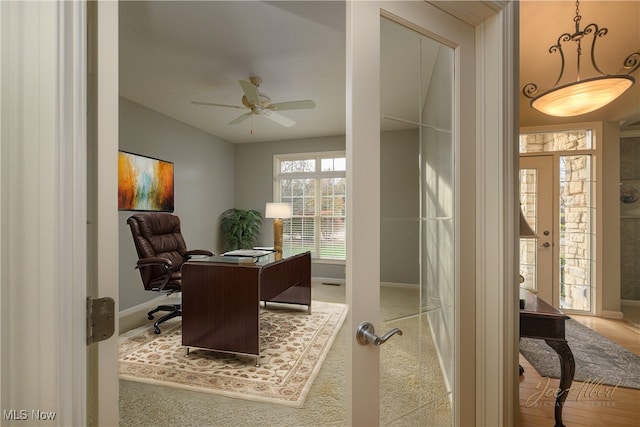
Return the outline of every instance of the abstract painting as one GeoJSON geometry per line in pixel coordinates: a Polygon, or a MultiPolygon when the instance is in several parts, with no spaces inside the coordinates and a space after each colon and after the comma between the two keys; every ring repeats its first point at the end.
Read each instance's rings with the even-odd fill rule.
{"type": "Polygon", "coordinates": [[[118,156],[118,210],[166,211],[174,212],[174,167],[173,163],[123,151],[119,151],[118,156]]]}

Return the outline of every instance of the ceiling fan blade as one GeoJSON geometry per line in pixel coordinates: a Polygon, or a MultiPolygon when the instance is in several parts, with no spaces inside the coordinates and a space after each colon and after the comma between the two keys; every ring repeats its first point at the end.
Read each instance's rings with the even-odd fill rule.
{"type": "Polygon", "coordinates": [[[271,104],[270,109],[277,111],[288,110],[307,109],[311,109],[315,108],[315,102],[311,100],[302,100],[298,101],[293,101],[277,103],[271,104]]]}
{"type": "Polygon", "coordinates": [[[213,106],[225,107],[229,108],[242,109],[246,109],[246,107],[242,106],[229,105],[225,104],[220,104],[207,102],[195,101],[191,101],[192,104],[200,105],[213,106]]]}
{"type": "Polygon", "coordinates": [[[252,112],[248,112],[241,115],[229,123],[230,125],[237,124],[245,120],[251,116],[252,114],[252,112]]]}
{"type": "Polygon", "coordinates": [[[294,125],[296,122],[286,117],[272,111],[268,110],[264,110],[263,115],[267,118],[281,125],[286,127],[290,127],[294,125]]]}
{"type": "Polygon", "coordinates": [[[241,80],[239,82],[245,95],[249,101],[253,104],[257,106],[261,106],[259,94],[257,87],[249,81],[241,80]]]}

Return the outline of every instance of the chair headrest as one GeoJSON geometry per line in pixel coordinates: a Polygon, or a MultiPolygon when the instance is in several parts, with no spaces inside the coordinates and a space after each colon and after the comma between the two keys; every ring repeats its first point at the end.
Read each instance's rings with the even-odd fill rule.
{"type": "Polygon", "coordinates": [[[151,237],[159,235],[181,233],[180,226],[180,220],[178,216],[167,213],[139,213],[131,216],[128,221],[134,219],[138,224],[140,234],[147,239],[151,239],[151,237]]]}
{"type": "Polygon", "coordinates": [[[142,213],[132,215],[127,221],[131,229],[132,234],[137,251],[140,258],[153,257],[159,256],[167,258],[178,267],[183,263],[186,256],[186,245],[181,233],[179,217],[168,213],[154,213],[142,213]]]}

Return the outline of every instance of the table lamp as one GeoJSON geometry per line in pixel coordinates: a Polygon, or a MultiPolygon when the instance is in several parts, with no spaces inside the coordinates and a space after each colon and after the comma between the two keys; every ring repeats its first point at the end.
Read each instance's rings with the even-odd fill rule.
{"type": "Polygon", "coordinates": [[[273,218],[274,234],[274,250],[281,255],[282,252],[283,230],[283,219],[291,218],[292,214],[291,205],[287,203],[277,203],[273,202],[266,204],[265,213],[265,218],[273,218]]]}

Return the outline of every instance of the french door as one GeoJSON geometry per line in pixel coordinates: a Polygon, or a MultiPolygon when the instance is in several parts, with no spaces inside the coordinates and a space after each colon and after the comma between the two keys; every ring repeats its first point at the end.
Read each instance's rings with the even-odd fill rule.
{"type": "MultiPolygon", "coordinates": [[[[348,197],[347,266],[347,300],[351,312],[346,325],[352,332],[347,349],[347,424],[352,425],[376,425],[389,422],[432,425],[435,408],[415,396],[399,400],[393,389],[383,390],[381,376],[389,374],[390,367],[381,363],[381,353],[394,351],[408,342],[420,340],[433,329],[440,364],[450,388],[441,395],[451,403],[451,425],[512,425],[513,409],[498,396],[511,395],[515,384],[516,350],[499,351],[499,346],[485,345],[484,338],[499,343],[505,336],[504,325],[511,325],[516,310],[498,301],[511,299],[510,289],[505,292],[500,272],[494,268],[505,268],[500,259],[476,259],[476,244],[486,247],[498,242],[496,255],[503,253],[505,240],[487,239],[482,235],[476,241],[476,222],[485,231],[505,227],[496,212],[507,207],[503,198],[487,202],[505,182],[492,173],[504,166],[500,156],[477,154],[484,150],[497,149],[504,142],[501,126],[504,111],[499,108],[485,111],[482,117],[476,116],[476,102],[485,102],[485,92],[476,92],[476,82],[484,87],[504,84],[492,78],[498,74],[495,68],[504,58],[490,60],[505,45],[493,44],[505,28],[496,29],[514,16],[494,20],[495,9],[469,24],[452,17],[466,8],[453,2],[438,2],[438,7],[426,2],[347,2],[347,128],[346,132],[348,197]],[[393,335],[381,346],[359,344],[356,332],[364,322],[370,322],[378,336],[386,335],[395,324],[380,316],[385,301],[380,287],[381,231],[381,129],[385,108],[384,102],[401,102],[413,112],[395,117],[398,129],[416,130],[420,147],[415,163],[420,166],[419,208],[414,215],[421,242],[417,247],[405,249],[420,265],[420,284],[431,281],[433,293],[426,291],[415,301],[415,319],[426,318],[423,328],[409,326],[403,336],[393,335]],[[386,82],[381,77],[381,46],[389,40],[381,27],[381,22],[404,27],[408,34],[443,52],[444,61],[437,65],[421,56],[420,42],[413,47],[417,91],[403,92],[402,84],[389,93],[402,99],[380,98],[386,82]],[[424,71],[438,73],[442,64],[451,67],[444,73],[451,79],[432,86],[419,84],[426,82],[424,71]],[[476,79],[476,67],[480,68],[475,49],[483,49],[483,54],[481,78],[476,79]],[[435,300],[429,297],[438,297],[441,311],[431,318],[429,314],[435,300]],[[477,219],[476,200],[482,200],[482,220],[477,219]],[[489,335],[486,331],[494,321],[497,328],[489,335]],[[476,121],[484,122],[476,133],[476,121]],[[477,174],[487,174],[479,183],[477,174]],[[484,142],[476,146],[476,136],[484,142]],[[495,138],[486,137],[495,130],[495,138]],[[494,376],[487,372],[505,372],[494,376]]],[[[417,360],[413,366],[417,386],[406,383],[406,388],[428,386],[419,354],[409,353],[417,360]]],[[[393,78],[400,82],[411,69],[398,62],[393,78]]],[[[511,134],[507,152],[513,152],[511,134]]],[[[397,221],[398,229],[411,225],[406,224],[397,221]]]]}
{"type": "Polygon", "coordinates": [[[521,286],[537,293],[539,297],[557,307],[558,303],[554,283],[553,265],[556,228],[554,224],[554,159],[552,155],[542,156],[520,157],[520,205],[526,220],[536,233],[537,238],[521,238],[520,245],[520,273],[523,277],[524,281],[521,286]]]}

